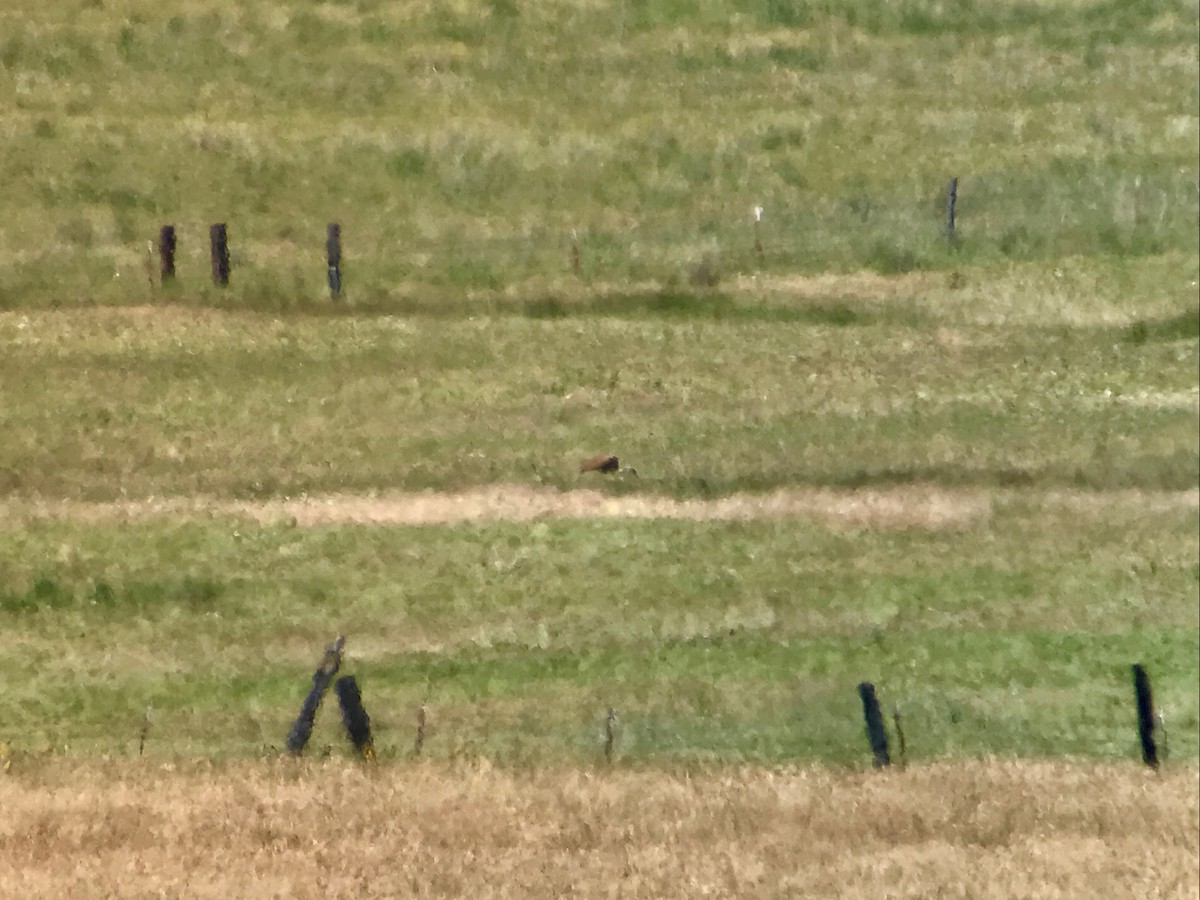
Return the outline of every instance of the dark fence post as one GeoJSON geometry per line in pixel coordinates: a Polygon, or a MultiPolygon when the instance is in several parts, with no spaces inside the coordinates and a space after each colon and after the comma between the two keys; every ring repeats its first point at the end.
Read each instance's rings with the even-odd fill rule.
{"type": "Polygon", "coordinates": [[[604,752],[606,763],[611,764],[613,760],[613,756],[615,748],[617,717],[615,709],[609,708],[607,712],[606,720],[604,752]]]}
{"type": "Polygon", "coordinates": [[[163,225],[160,231],[158,247],[160,262],[160,281],[163,285],[175,277],[176,232],[174,225],[163,225]]]}
{"type": "Polygon", "coordinates": [[[337,301],[341,294],[341,275],[340,266],[341,262],[340,223],[329,223],[327,227],[327,239],[326,243],[328,283],[332,300],[337,301]]]}
{"type": "Polygon", "coordinates": [[[1138,729],[1144,763],[1152,768],[1158,769],[1159,764],[1158,754],[1154,734],[1155,723],[1151,690],[1148,675],[1141,664],[1132,665],[1138,720],[1138,729]]]}
{"type": "Polygon", "coordinates": [[[416,719],[417,725],[413,748],[413,755],[418,757],[421,753],[425,739],[426,731],[427,717],[426,704],[423,703],[418,707],[416,719]]]}
{"type": "Polygon", "coordinates": [[[906,740],[902,725],[902,720],[901,711],[898,705],[893,709],[893,721],[897,739],[899,756],[901,766],[906,765],[906,740]]]}
{"type": "Polygon", "coordinates": [[[344,640],[344,636],[338,636],[326,650],[322,662],[312,677],[312,686],[302,705],[301,709],[286,738],[286,747],[292,753],[297,755],[302,752],[311,735],[316,714],[322,699],[340,666],[344,640]]]}
{"type": "Polygon", "coordinates": [[[953,176],[949,182],[947,189],[946,200],[946,235],[952,242],[955,238],[955,224],[958,178],[953,176]]]}
{"type": "Polygon", "coordinates": [[[354,676],[344,676],[336,681],[334,686],[341,709],[343,722],[353,744],[364,759],[371,759],[374,755],[369,718],[362,704],[360,690],[354,676]]]}
{"type": "Polygon", "coordinates": [[[878,767],[889,766],[891,762],[888,746],[888,741],[882,715],[873,684],[869,682],[863,682],[858,685],[858,689],[862,702],[867,734],[874,759],[874,765],[878,767]]]}
{"type": "Polygon", "coordinates": [[[210,226],[211,264],[213,281],[217,285],[223,287],[228,286],[230,271],[230,264],[227,239],[227,231],[225,223],[217,223],[210,226]]]}

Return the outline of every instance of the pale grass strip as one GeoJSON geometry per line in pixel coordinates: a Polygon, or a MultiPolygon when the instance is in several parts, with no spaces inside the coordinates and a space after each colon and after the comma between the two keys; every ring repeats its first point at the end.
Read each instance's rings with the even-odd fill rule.
{"type": "Polygon", "coordinates": [[[0,526],[21,526],[38,520],[67,520],[85,524],[150,520],[165,518],[192,520],[220,517],[244,518],[261,523],[289,522],[302,526],[347,524],[426,525],[500,521],[530,521],[545,518],[592,519],[661,519],[731,521],[798,518],[851,527],[876,528],[957,528],[987,519],[995,503],[1016,500],[1038,504],[1048,509],[1065,507],[1084,514],[1118,510],[1151,511],[1200,508],[1200,493],[1196,490],[1152,492],[1130,490],[1099,493],[1094,492],[950,489],[927,484],[878,489],[785,489],[759,495],[739,494],[719,498],[683,500],[646,494],[613,496],[591,488],[565,491],[516,485],[494,485],[458,492],[388,492],[373,494],[329,494],[250,501],[233,501],[203,496],[140,499],[91,503],[57,499],[43,500],[12,498],[0,500],[0,526]]]}

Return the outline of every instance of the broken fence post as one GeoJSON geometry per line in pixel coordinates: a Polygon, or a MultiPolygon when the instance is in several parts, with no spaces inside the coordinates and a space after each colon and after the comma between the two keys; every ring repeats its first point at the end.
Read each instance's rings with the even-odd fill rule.
{"type": "Polygon", "coordinates": [[[222,288],[228,285],[230,272],[230,263],[228,247],[227,230],[225,223],[217,223],[210,226],[211,265],[213,282],[222,288]]]}
{"type": "Polygon", "coordinates": [[[353,744],[364,759],[371,759],[374,755],[369,718],[362,704],[361,695],[355,676],[349,675],[338,679],[334,686],[342,713],[343,722],[353,744]]]}
{"type": "Polygon", "coordinates": [[[340,223],[329,223],[327,227],[326,251],[327,257],[327,275],[331,299],[336,301],[340,298],[342,289],[341,262],[340,223]]]}
{"type": "Polygon", "coordinates": [[[175,278],[175,257],[177,242],[175,227],[171,225],[165,225],[160,229],[158,248],[160,267],[160,283],[164,285],[175,278]]]}
{"type": "Polygon", "coordinates": [[[290,729],[286,739],[286,747],[293,755],[299,755],[303,750],[311,735],[316,714],[323,698],[340,666],[345,637],[339,635],[332,644],[327,647],[321,663],[312,676],[312,685],[302,704],[300,712],[290,729]]]}
{"type": "Polygon", "coordinates": [[[1138,729],[1143,761],[1147,766],[1157,769],[1159,765],[1158,753],[1154,735],[1155,719],[1149,677],[1144,667],[1140,664],[1134,664],[1132,668],[1138,719],[1138,729]]]}
{"type": "Polygon", "coordinates": [[[858,685],[858,691],[862,701],[866,730],[876,767],[890,766],[891,761],[888,748],[888,741],[882,715],[873,684],[869,682],[863,682],[858,685]]]}

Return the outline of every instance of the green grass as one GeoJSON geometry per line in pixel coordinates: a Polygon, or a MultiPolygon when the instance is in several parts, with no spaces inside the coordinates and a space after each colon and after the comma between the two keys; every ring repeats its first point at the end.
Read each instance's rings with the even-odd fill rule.
{"type": "Polygon", "coordinates": [[[1149,285],[1163,267],[1158,264],[1124,270],[1096,294],[1069,269],[1043,290],[1038,268],[995,279],[978,273],[979,289],[937,287],[887,299],[663,295],[590,300],[495,311],[487,317],[412,314],[408,317],[148,315],[0,316],[0,335],[8,344],[0,369],[8,393],[0,414],[0,487],[12,495],[107,499],[200,493],[231,497],[297,495],[305,492],[452,489],[504,482],[567,488],[578,484],[577,460],[600,451],[619,452],[642,476],[630,489],[683,496],[708,496],[796,485],[865,486],[933,482],[946,485],[1177,489],[1195,486],[1200,445],[1196,425],[1197,323],[1173,284],[1130,298],[1125,285],[1149,285]],[[1135,319],[1158,307],[1162,316],[1135,319]]]}
{"type": "MultiPolygon", "coordinates": [[[[1129,663],[1145,662],[1152,674],[1176,755],[1194,757],[1198,717],[1195,510],[1191,504],[1150,511],[1137,496],[1062,504],[1015,494],[998,497],[988,515],[968,526],[938,531],[835,529],[800,520],[748,523],[632,521],[395,528],[362,526],[258,527],[231,519],[84,526],[68,522],[33,522],[0,535],[0,578],[11,588],[0,600],[7,638],[3,662],[5,735],[19,748],[129,753],[144,705],[153,703],[156,753],[254,754],[278,747],[301,698],[320,647],[337,630],[349,634],[347,670],[359,676],[383,754],[400,754],[411,739],[411,710],[429,701],[434,757],[475,752],[508,761],[583,761],[595,754],[600,715],[615,705],[623,722],[622,754],[632,759],[858,760],[863,752],[855,684],[873,679],[888,705],[901,705],[912,754],[923,758],[982,754],[1123,756],[1134,742],[1129,663]]],[[[326,711],[317,745],[338,742],[333,711],[326,711]]]]}
{"type": "Polygon", "coordinates": [[[0,146],[6,202],[0,305],[14,307],[147,301],[146,244],[167,221],[180,227],[179,293],[206,303],[262,308],[325,298],[322,241],[328,220],[344,224],[348,302],[386,307],[420,297],[493,296],[511,288],[558,292],[571,283],[568,240],[578,232],[584,286],[679,282],[704,259],[718,260],[721,277],[750,272],[909,271],[1083,255],[1119,259],[1195,250],[1197,216],[1197,21],[1193,7],[1179,0],[1124,2],[746,2],[729,6],[704,2],[506,3],[451,9],[431,4],[249,2],[230,9],[167,8],[139,0],[93,6],[59,2],[9,4],[0,15],[0,146]],[[228,221],[234,256],[233,287],[219,295],[208,285],[207,224],[228,221]],[[959,241],[951,247],[941,236],[944,187],[951,174],[960,177],[959,241]],[[762,256],[754,254],[749,210],[765,206],[762,256]]]}
{"type": "MultiPolygon", "coordinates": [[[[252,756],[279,747],[324,642],[343,630],[386,756],[404,753],[416,704],[429,700],[433,757],[481,754],[510,763],[581,762],[596,757],[604,709],[621,713],[620,754],[628,761],[864,759],[855,684],[874,679],[887,706],[902,705],[912,756],[1135,755],[1129,664],[1149,666],[1176,757],[1197,757],[1200,558],[1194,497],[1200,464],[1198,16],[1186,2],[652,0],[465,4],[248,0],[235,6],[14,0],[0,12],[0,171],[7,215],[0,229],[0,681],[0,738],[22,752],[133,753],[146,704],[154,704],[150,753],[252,756]],[[932,492],[975,511],[930,528],[900,519],[841,524],[819,516],[744,522],[609,519],[415,527],[261,524],[232,517],[217,501],[471,489],[499,485],[692,499],[832,488],[865,503],[873,490],[932,492]],[[328,301],[322,243],[328,221],[344,225],[346,300],[328,301]],[[228,290],[209,284],[207,226],[228,222],[234,265],[228,290]],[[179,228],[178,280],[157,285],[148,244],[166,222],[179,228]],[[615,451],[641,477],[580,481],[579,459],[615,451]],[[942,234],[946,181],[960,177],[956,239],[942,234]],[[175,516],[121,516],[158,499],[178,502],[175,516]]],[[[326,709],[315,750],[343,740],[326,709]]]]}

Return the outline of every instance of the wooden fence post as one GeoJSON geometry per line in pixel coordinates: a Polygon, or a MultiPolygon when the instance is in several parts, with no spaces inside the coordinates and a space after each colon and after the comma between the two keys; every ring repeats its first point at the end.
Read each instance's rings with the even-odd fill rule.
{"type": "Polygon", "coordinates": [[[879,767],[889,766],[891,762],[888,746],[888,741],[882,715],[873,684],[869,682],[863,682],[858,685],[858,691],[862,701],[867,734],[874,759],[874,766],[879,767]]]}
{"type": "Polygon", "coordinates": [[[299,714],[290,729],[286,739],[286,747],[293,755],[299,755],[303,750],[311,735],[316,714],[322,699],[340,666],[344,644],[344,637],[339,635],[326,649],[322,662],[312,677],[312,685],[308,694],[304,700],[299,714]]]}
{"type": "Polygon", "coordinates": [[[955,238],[955,224],[958,177],[952,177],[949,182],[947,189],[946,200],[946,223],[945,230],[947,238],[953,241],[955,238]]]}
{"type": "Polygon", "coordinates": [[[176,232],[174,225],[163,225],[160,231],[158,247],[160,262],[160,283],[165,284],[169,281],[174,279],[175,273],[176,232]]]}
{"type": "Polygon", "coordinates": [[[210,228],[211,262],[212,276],[214,283],[221,287],[228,286],[230,271],[230,263],[227,238],[227,231],[225,223],[215,223],[210,228]]]}
{"type": "Polygon", "coordinates": [[[427,717],[426,708],[426,704],[422,703],[419,707],[417,713],[417,723],[416,732],[413,749],[413,755],[418,757],[421,753],[425,739],[427,717]]]}
{"type": "Polygon", "coordinates": [[[342,281],[340,267],[341,262],[340,223],[329,223],[327,227],[327,239],[326,243],[328,284],[332,301],[336,301],[340,298],[342,281]]]}
{"type": "Polygon", "coordinates": [[[613,760],[613,756],[615,747],[617,716],[614,708],[609,708],[607,712],[606,720],[605,741],[604,752],[606,763],[611,764],[613,760]]]}
{"type": "Polygon", "coordinates": [[[1154,735],[1155,721],[1149,677],[1142,664],[1134,664],[1132,668],[1138,719],[1138,730],[1143,760],[1147,766],[1157,769],[1160,764],[1154,735]]]}
{"type": "Polygon", "coordinates": [[[364,759],[371,759],[374,755],[374,751],[370,728],[370,720],[362,704],[361,693],[354,676],[350,675],[338,679],[334,686],[342,713],[343,722],[353,744],[364,759]]]}

